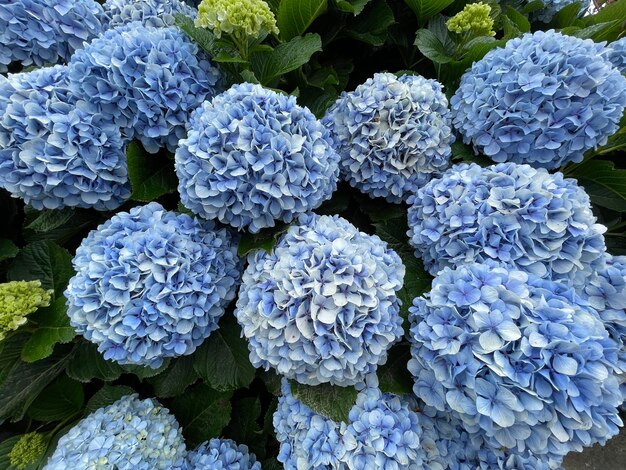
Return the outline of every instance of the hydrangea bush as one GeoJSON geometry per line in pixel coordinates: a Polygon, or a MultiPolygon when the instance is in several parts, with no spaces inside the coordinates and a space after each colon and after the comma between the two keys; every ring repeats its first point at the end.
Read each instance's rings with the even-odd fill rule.
{"type": "Polygon", "coordinates": [[[175,14],[182,14],[194,18],[197,14],[197,10],[187,4],[182,0],[107,0],[104,4],[104,14],[106,18],[108,28],[113,28],[138,21],[146,26],[155,27],[162,27],[173,26],[175,22],[175,14]]]}

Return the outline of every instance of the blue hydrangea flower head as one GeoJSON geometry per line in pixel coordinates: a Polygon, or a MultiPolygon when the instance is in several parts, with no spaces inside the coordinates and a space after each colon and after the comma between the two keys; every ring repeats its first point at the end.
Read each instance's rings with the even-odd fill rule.
{"type": "Polygon", "coordinates": [[[308,109],[298,106],[294,97],[286,96],[260,86],[244,83],[237,84],[200,107],[192,114],[187,138],[181,141],[176,156],[176,170],[180,181],[179,190],[183,204],[198,215],[210,219],[216,218],[239,229],[248,228],[252,233],[275,225],[276,220],[290,222],[299,214],[316,208],[334,192],[338,175],[338,156],[332,147],[329,133],[308,109]]]}
{"type": "Polygon", "coordinates": [[[77,250],[73,262],[76,273],[65,292],[71,325],[88,340],[96,343],[104,358],[123,364],[138,364],[158,368],[165,358],[191,354],[214,330],[227,305],[233,298],[240,278],[241,264],[237,254],[237,241],[229,230],[217,227],[214,223],[166,211],[156,202],[125,212],[120,212],[88,235],[77,250]]]}
{"type": "Polygon", "coordinates": [[[137,395],[127,395],[110,405],[99,409],[87,416],[67,432],[59,441],[56,450],[45,465],[44,470],[57,470],[99,468],[114,468],[120,470],[168,470],[181,465],[185,455],[185,444],[181,429],[174,416],[153,399],[140,400],[137,395]]]}
{"type": "Polygon", "coordinates": [[[617,433],[622,424],[618,412],[622,400],[617,377],[620,373],[615,342],[611,340],[597,312],[585,302],[565,283],[556,283],[492,261],[441,270],[435,279],[430,293],[416,299],[410,310],[412,355],[407,367],[415,378],[414,393],[428,405],[446,413],[456,413],[469,433],[478,433],[491,448],[558,462],[565,454],[598,443],[602,444],[617,433]]]}
{"type": "Polygon", "coordinates": [[[182,0],[107,0],[104,6],[104,12],[109,28],[113,28],[136,21],[140,22],[146,26],[159,27],[173,26],[175,22],[175,15],[182,14],[192,18],[197,17],[197,10],[188,5],[182,0]]]}
{"type": "Polygon", "coordinates": [[[390,73],[378,73],[350,93],[345,92],[328,110],[323,122],[329,130],[341,157],[340,166],[342,176],[352,186],[373,197],[383,197],[392,202],[401,202],[431,178],[432,174],[447,168],[454,138],[451,128],[451,117],[446,97],[439,82],[416,75],[404,75],[399,78],[390,73]]]}
{"type": "Polygon", "coordinates": [[[103,13],[102,6],[94,0],[13,0],[0,2],[0,73],[7,71],[7,66],[15,61],[25,67],[49,65],[69,60],[75,51],[83,47],[84,43],[100,35],[104,29],[101,20],[103,13]]]}
{"type": "Polygon", "coordinates": [[[221,75],[208,59],[187,36],[175,27],[154,28],[133,22],[107,31],[73,56],[69,64],[70,89],[76,94],[90,97],[90,101],[99,107],[103,114],[122,129],[124,137],[130,140],[138,138],[149,152],[155,152],[164,146],[172,152],[176,149],[179,139],[185,136],[185,126],[191,111],[206,99],[212,97],[221,75]]]}
{"type": "Polygon", "coordinates": [[[355,384],[386,361],[387,351],[403,334],[399,312],[400,302],[395,293],[402,287],[405,269],[398,255],[378,237],[359,232],[351,223],[337,216],[321,216],[303,213],[278,242],[270,254],[261,249],[248,257],[249,264],[244,274],[235,313],[249,344],[251,362],[255,367],[274,368],[282,375],[310,385],[328,383],[344,386],[355,384]]]}
{"type": "Polygon", "coordinates": [[[56,209],[64,207],[94,208],[100,210],[113,210],[123,203],[130,195],[125,153],[126,146],[117,127],[112,123],[89,101],[80,99],[69,91],[66,66],[55,66],[29,72],[0,77],[0,186],[36,209],[56,209]]]}
{"type": "Polygon", "coordinates": [[[248,447],[244,445],[237,445],[234,441],[227,439],[212,439],[201,444],[193,451],[189,451],[182,469],[189,470],[261,470],[261,464],[256,461],[256,456],[248,452],[248,447]]]}
{"type": "MultiPolygon", "coordinates": [[[[531,14],[532,18],[533,18],[545,23],[549,23],[558,12],[564,8],[574,3],[580,3],[580,9],[579,16],[583,16],[586,11],[588,10],[592,0],[543,0],[543,8],[536,11],[531,14]]],[[[525,3],[531,3],[532,0],[525,0],[525,3]]]]}
{"type": "Polygon", "coordinates": [[[504,163],[483,168],[475,164],[461,164],[455,166],[419,190],[409,202],[409,237],[418,257],[422,257],[427,268],[433,275],[446,266],[457,266],[464,263],[492,259],[511,264],[542,277],[571,281],[581,285],[595,271],[602,268],[605,249],[603,234],[606,228],[598,224],[592,212],[589,197],[574,179],[565,179],[561,173],[550,174],[545,170],[512,163],[504,163]]]}
{"type": "Polygon", "coordinates": [[[626,74],[626,36],[616,41],[610,43],[606,46],[606,50],[604,56],[609,62],[623,74],[626,74]]]}
{"type": "Polygon", "coordinates": [[[550,169],[557,168],[569,162],[582,162],[584,152],[606,144],[608,137],[616,132],[626,104],[626,78],[602,57],[605,45],[550,31],[538,31],[509,40],[503,48],[494,49],[474,64],[462,77],[460,86],[451,100],[454,127],[463,135],[464,142],[473,144],[475,150],[486,155],[496,162],[512,161],[550,169]]]}

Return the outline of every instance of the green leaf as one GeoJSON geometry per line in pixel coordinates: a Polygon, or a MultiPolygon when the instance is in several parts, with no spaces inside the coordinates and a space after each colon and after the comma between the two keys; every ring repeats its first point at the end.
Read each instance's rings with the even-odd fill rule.
{"type": "Polygon", "coordinates": [[[115,380],[123,373],[122,367],[116,363],[112,361],[105,360],[100,352],[98,352],[96,345],[90,342],[82,341],[75,348],[76,353],[69,362],[66,372],[73,379],[83,383],[88,383],[95,379],[101,380],[107,382],[115,380]]]}
{"type": "Polygon", "coordinates": [[[452,155],[454,161],[459,161],[476,163],[481,166],[486,166],[493,165],[494,162],[486,156],[479,154],[475,154],[471,147],[458,140],[452,144],[452,155]]]}
{"type": "Polygon", "coordinates": [[[530,2],[525,4],[521,11],[522,13],[527,15],[527,14],[543,9],[545,6],[543,1],[541,0],[534,0],[530,2]]]}
{"type": "Polygon", "coordinates": [[[50,241],[43,241],[34,243],[28,245],[21,250],[15,258],[7,273],[8,280],[40,280],[43,288],[48,289],[54,289],[56,296],[61,296],[67,285],[70,278],[74,275],[74,271],[72,267],[70,254],[65,249],[50,241]]]}
{"type": "Polygon", "coordinates": [[[529,21],[526,16],[519,12],[509,5],[507,5],[505,13],[506,17],[513,22],[522,33],[530,32],[531,26],[529,21]]]}
{"type": "Polygon", "coordinates": [[[75,209],[71,208],[63,208],[65,209],[53,210],[43,210],[34,220],[24,227],[38,232],[46,232],[58,228],[70,220],[75,213],[75,209]]]}
{"type": "Polygon", "coordinates": [[[192,384],[198,379],[198,375],[194,369],[193,364],[193,358],[190,356],[185,356],[174,360],[172,365],[168,369],[152,378],[147,381],[152,384],[156,397],[174,397],[180,395],[192,384]]]}
{"type": "Polygon", "coordinates": [[[261,83],[266,85],[273,80],[285,74],[298,68],[309,61],[312,55],[322,49],[321,37],[317,34],[308,34],[303,37],[298,36],[293,38],[289,42],[281,44],[272,51],[262,51],[251,54],[250,64],[255,75],[261,83]]]}
{"type": "Polygon", "coordinates": [[[131,199],[137,201],[148,202],[152,201],[165,194],[174,193],[177,189],[178,181],[174,171],[173,163],[170,159],[159,158],[159,155],[149,155],[138,142],[133,142],[128,146],[127,155],[127,161],[129,177],[132,188],[132,194],[131,199]]]}
{"type": "Polygon", "coordinates": [[[180,13],[175,15],[175,25],[191,38],[204,51],[211,56],[217,55],[221,50],[216,45],[217,39],[212,32],[204,28],[196,28],[193,19],[180,13]]]}
{"type": "Polygon", "coordinates": [[[188,390],[185,394],[174,399],[171,406],[171,410],[176,416],[190,447],[211,438],[220,436],[223,429],[228,423],[230,419],[231,407],[230,400],[231,392],[218,392],[203,384],[199,384],[188,390]]]}
{"type": "Polygon", "coordinates": [[[0,262],[9,259],[13,258],[19,253],[19,249],[11,240],[5,239],[0,239],[0,262]]]}
{"type": "Polygon", "coordinates": [[[16,436],[10,437],[0,442],[0,469],[7,470],[11,469],[9,454],[13,448],[14,445],[18,442],[21,436],[16,436]]]}
{"type": "Polygon", "coordinates": [[[605,37],[611,34],[615,29],[620,27],[623,22],[620,18],[612,21],[595,24],[585,28],[582,28],[574,26],[561,29],[560,32],[566,34],[574,36],[583,39],[592,39],[597,42],[606,41],[605,37]]]}
{"type": "Polygon", "coordinates": [[[405,0],[405,2],[414,12],[420,24],[424,24],[431,18],[451,4],[455,0],[405,0]]]}
{"type": "Polygon", "coordinates": [[[504,31],[503,39],[509,39],[517,37],[522,34],[517,26],[510,18],[505,15],[502,18],[503,33],[504,31]]]}
{"type": "Polygon", "coordinates": [[[358,15],[363,11],[365,7],[371,0],[339,0],[336,5],[338,9],[345,12],[354,14],[354,17],[358,15]]]}
{"type": "Polygon", "coordinates": [[[325,384],[314,386],[304,385],[292,380],[290,383],[292,395],[301,401],[315,412],[327,418],[340,422],[347,422],[349,412],[356,402],[357,392],[353,387],[342,387],[325,384]]]}
{"type": "Polygon", "coordinates": [[[250,362],[247,341],[241,337],[241,328],[232,313],[227,313],[220,321],[218,329],[211,334],[194,355],[193,366],[199,376],[213,388],[220,391],[234,390],[238,388],[247,387],[255,377],[255,369],[250,362]]]}
{"type": "Polygon", "coordinates": [[[251,452],[255,454],[258,459],[262,459],[265,455],[265,447],[266,437],[263,436],[263,431],[257,421],[261,413],[261,404],[258,397],[247,397],[237,401],[234,405],[231,420],[228,426],[224,431],[225,435],[239,444],[244,444],[248,446],[251,452]]]}
{"type": "Polygon", "coordinates": [[[557,12],[552,19],[550,23],[551,26],[557,28],[562,28],[570,26],[574,24],[578,17],[580,13],[581,9],[581,3],[577,1],[566,6],[557,12]]]}
{"type": "Polygon", "coordinates": [[[37,328],[30,338],[24,345],[21,356],[23,361],[30,362],[34,362],[50,356],[53,352],[55,345],[59,343],[67,343],[73,340],[76,335],[75,329],[70,326],[64,297],[59,297],[48,307],[40,309],[30,317],[32,320],[37,322],[37,328]]]}
{"type": "Polygon", "coordinates": [[[255,234],[253,234],[246,232],[241,234],[238,246],[238,253],[240,257],[242,257],[255,250],[262,249],[269,253],[277,242],[281,235],[288,230],[290,224],[278,223],[275,227],[266,228],[255,234]]]}
{"type": "Polygon", "coordinates": [[[2,384],[9,375],[14,366],[20,361],[21,352],[24,344],[30,335],[26,333],[22,333],[18,332],[18,333],[0,341],[0,384],[2,384]]]}
{"type": "Polygon", "coordinates": [[[389,27],[395,23],[395,19],[393,13],[386,0],[375,0],[375,2],[367,7],[366,12],[359,16],[359,17],[346,32],[348,36],[374,46],[380,46],[384,44],[387,38],[389,27]]]}
{"type": "Polygon", "coordinates": [[[126,364],[121,366],[124,373],[131,374],[137,376],[141,380],[154,377],[165,371],[169,367],[170,359],[166,358],[163,363],[160,367],[154,369],[148,366],[140,365],[134,365],[126,364]]]}
{"type": "Polygon", "coordinates": [[[437,64],[444,64],[454,60],[452,53],[446,46],[433,32],[428,29],[421,29],[417,31],[415,43],[421,53],[432,61],[437,64]]]}
{"type": "Polygon", "coordinates": [[[27,410],[27,415],[33,419],[43,422],[47,422],[58,421],[72,416],[80,411],[84,402],[84,394],[82,386],[77,382],[72,380],[66,376],[62,376],[43,390],[37,398],[27,410]]]}
{"type": "Polygon", "coordinates": [[[295,37],[303,34],[315,19],[326,11],[327,7],[327,0],[282,0],[278,12],[277,23],[281,37],[285,40],[289,40],[295,37]]]}
{"type": "Polygon", "coordinates": [[[610,4],[606,4],[594,15],[584,17],[583,21],[588,26],[611,22],[616,22],[609,28],[604,29],[600,32],[593,35],[594,41],[608,41],[610,42],[618,39],[626,27],[626,0],[619,0],[610,4]]]}
{"type": "Polygon", "coordinates": [[[135,390],[130,387],[122,385],[111,385],[105,384],[102,388],[95,393],[88,402],[85,409],[85,414],[87,414],[111,404],[118,400],[124,396],[136,393],[135,390]]]}
{"type": "Polygon", "coordinates": [[[406,343],[401,343],[391,348],[388,354],[388,358],[386,363],[378,367],[377,373],[380,388],[383,392],[392,393],[399,395],[406,394],[411,394],[414,381],[407,368],[407,364],[411,357],[410,346],[406,343]]]}
{"type": "Polygon", "coordinates": [[[594,204],[621,212],[626,212],[626,170],[620,169],[616,169],[613,162],[602,160],[592,159],[576,167],[572,174],[585,189],[594,204]]]}

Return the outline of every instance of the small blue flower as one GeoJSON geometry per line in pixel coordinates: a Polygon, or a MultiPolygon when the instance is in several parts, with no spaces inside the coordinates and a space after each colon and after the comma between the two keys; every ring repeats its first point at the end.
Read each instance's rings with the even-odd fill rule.
{"type": "Polygon", "coordinates": [[[254,454],[249,453],[247,445],[237,445],[234,441],[227,439],[212,439],[201,444],[193,451],[189,451],[181,470],[261,470],[261,464],[257,462],[254,454]]]}
{"type": "Polygon", "coordinates": [[[115,28],[115,27],[137,21],[147,26],[156,27],[162,27],[173,26],[175,22],[175,15],[182,14],[192,18],[197,17],[197,10],[189,6],[182,0],[107,0],[104,5],[104,13],[109,28],[115,28]]]}
{"type": "Polygon", "coordinates": [[[607,44],[604,56],[609,62],[623,74],[626,74],[626,36],[616,41],[607,44]]]}

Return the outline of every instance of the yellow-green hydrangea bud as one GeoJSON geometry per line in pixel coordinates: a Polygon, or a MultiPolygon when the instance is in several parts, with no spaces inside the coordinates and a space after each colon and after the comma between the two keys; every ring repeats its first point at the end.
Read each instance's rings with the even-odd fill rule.
{"type": "Polygon", "coordinates": [[[200,3],[195,26],[211,29],[217,38],[223,33],[255,37],[259,36],[261,30],[278,34],[275,17],[268,4],[262,0],[204,0],[200,3]]]}
{"type": "Polygon", "coordinates": [[[44,434],[32,432],[22,436],[14,445],[8,456],[11,466],[16,468],[18,470],[23,470],[27,468],[27,466],[38,462],[41,457],[45,452],[47,448],[47,440],[44,434]]]}
{"type": "Polygon", "coordinates": [[[5,335],[10,331],[17,329],[27,321],[27,315],[34,312],[40,307],[50,306],[52,291],[41,288],[41,281],[14,281],[12,282],[0,284],[0,340],[4,339],[5,335]]]}
{"type": "Polygon", "coordinates": [[[447,21],[447,26],[450,31],[459,34],[469,34],[473,37],[482,36],[495,36],[495,32],[493,31],[494,21],[490,16],[491,10],[491,6],[482,2],[465,5],[465,8],[447,21]]]}

